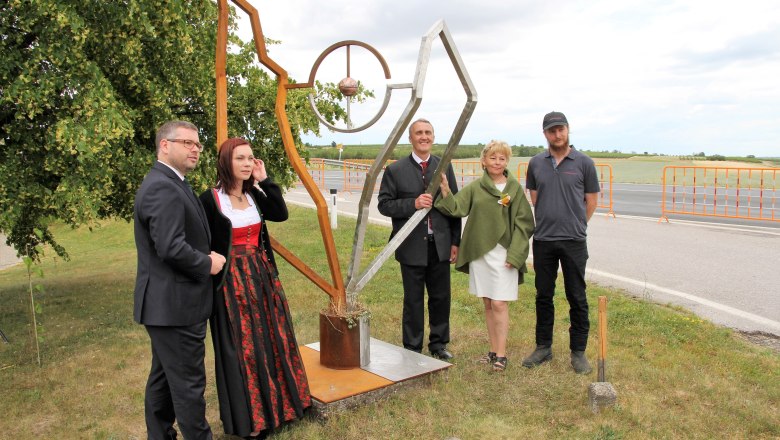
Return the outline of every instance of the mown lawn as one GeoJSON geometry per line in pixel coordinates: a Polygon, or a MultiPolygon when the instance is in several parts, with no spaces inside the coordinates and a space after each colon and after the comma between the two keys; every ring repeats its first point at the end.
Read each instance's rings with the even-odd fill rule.
{"type": "MultiPolygon", "coordinates": [[[[728,329],[717,327],[682,310],[645,303],[618,292],[590,286],[591,305],[600,294],[609,297],[610,346],[607,378],[618,391],[617,407],[594,416],[587,407],[587,387],[597,377],[573,375],[568,364],[567,304],[559,294],[553,362],[531,371],[520,367],[520,359],[533,348],[534,307],[533,276],[529,276],[510,312],[509,368],[498,375],[472,361],[487,349],[481,303],[467,293],[467,277],[453,272],[452,351],[458,356],[454,367],[434,380],[430,387],[401,392],[384,401],[335,416],[324,424],[308,419],[281,430],[275,439],[385,439],[408,438],[441,439],[587,438],[592,439],[685,438],[780,438],[780,354],[745,342],[728,329]]],[[[144,439],[143,392],[150,361],[148,338],[143,328],[132,322],[132,295],[135,270],[135,253],[130,223],[108,222],[93,230],[56,227],[56,237],[71,253],[71,261],[56,260],[49,251],[42,262],[44,293],[38,295],[45,338],[42,344],[43,367],[35,365],[29,337],[29,303],[27,274],[21,265],[0,272],[0,326],[12,343],[0,345],[0,437],[11,439],[144,439]]],[[[372,311],[372,337],[399,345],[402,289],[396,263],[391,260],[368,285],[361,298],[372,311]]],[[[318,341],[318,311],[326,305],[326,297],[284,262],[279,265],[301,344],[318,341]]],[[[313,211],[291,207],[291,221],[269,225],[273,234],[322,274],[328,273],[313,211]]],[[[335,236],[345,269],[353,236],[354,220],[341,218],[335,236]]],[[[389,229],[371,226],[366,237],[367,254],[372,257],[387,241],[389,229]]],[[[207,389],[208,417],[218,438],[222,438],[213,379],[207,389]]],[[[587,353],[594,365],[597,341],[594,330],[587,353]]],[[[213,378],[213,354],[207,351],[208,376],[213,378]]]]}

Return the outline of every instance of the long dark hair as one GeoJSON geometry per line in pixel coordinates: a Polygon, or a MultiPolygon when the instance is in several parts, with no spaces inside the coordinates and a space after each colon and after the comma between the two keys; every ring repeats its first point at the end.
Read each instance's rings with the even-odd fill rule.
{"type": "MultiPolygon", "coordinates": [[[[217,174],[218,180],[216,188],[227,192],[233,189],[236,183],[237,178],[233,175],[232,166],[232,156],[235,148],[242,145],[247,145],[252,146],[249,142],[242,138],[229,138],[220,145],[217,166],[217,174]]],[[[244,181],[242,187],[242,193],[247,192],[251,189],[254,184],[254,179],[250,175],[250,178],[244,181]]]]}

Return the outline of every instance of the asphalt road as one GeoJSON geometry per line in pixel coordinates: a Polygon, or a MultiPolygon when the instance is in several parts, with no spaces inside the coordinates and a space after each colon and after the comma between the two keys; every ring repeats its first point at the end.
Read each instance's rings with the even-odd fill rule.
{"type": "Polygon", "coordinates": [[[17,264],[21,261],[16,255],[15,249],[5,245],[7,236],[0,234],[0,270],[7,267],[17,264]]]}
{"type": "MultiPolygon", "coordinates": [[[[615,185],[615,206],[616,218],[608,217],[604,210],[597,211],[589,225],[589,242],[588,280],[600,285],[623,289],[634,296],[659,303],[678,305],[718,324],[744,331],[757,331],[780,335],[780,271],[776,268],[780,257],[780,223],[738,220],[744,224],[727,224],[736,220],[699,217],[694,221],[671,217],[671,222],[658,222],[660,211],[660,187],[657,192],[645,185],[621,186],[615,185]],[[645,213],[649,214],[631,215],[627,213],[645,213]]],[[[337,208],[340,215],[356,216],[360,193],[337,193],[337,208]]],[[[302,186],[286,192],[285,199],[291,204],[314,207],[310,197],[302,186]]],[[[377,212],[375,195],[371,205],[370,218],[372,222],[389,226],[389,220],[377,212]]],[[[332,197],[326,193],[325,198],[329,203],[332,197]]]]}
{"type": "MultiPolygon", "coordinates": [[[[614,183],[612,193],[615,214],[661,218],[663,197],[661,185],[641,184],[626,184],[614,183]]],[[[732,214],[737,213],[746,217],[759,215],[758,209],[761,198],[756,196],[746,197],[747,193],[743,191],[741,196],[737,197],[734,190],[726,192],[722,191],[719,197],[718,212],[732,214]],[[734,206],[735,202],[740,202],[739,209],[734,206]]],[[[723,217],[712,218],[699,216],[669,214],[670,219],[679,219],[696,220],[711,223],[753,226],[760,226],[780,229],[780,221],[751,220],[723,217]]],[[[766,205],[760,213],[764,218],[769,217],[774,213],[775,218],[780,219],[780,200],[776,200],[775,205],[766,205]]],[[[691,210],[691,194],[684,196],[677,194],[677,201],[681,203],[685,197],[686,205],[677,205],[677,210],[691,210]]],[[[667,193],[666,205],[668,210],[676,208],[672,203],[672,193],[667,193]]],[[[707,209],[711,211],[712,196],[709,197],[707,209]]],[[[703,207],[701,203],[704,198],[699,194],[699,209],[703,207]]],[[[766,197],[762,201],[772,200],[766,197]]]]}

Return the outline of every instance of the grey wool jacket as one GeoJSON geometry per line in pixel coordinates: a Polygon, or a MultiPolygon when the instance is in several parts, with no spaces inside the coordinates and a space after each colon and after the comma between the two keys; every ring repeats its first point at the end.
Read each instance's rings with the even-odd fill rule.
{"type": "Polygon", "coordinates": [[[507,261],[522,273],[527,271],[525,263],[529,253],[529,242],[534,230],[534,218],[522,186],[509,171],[505,171],[507,182],[504,191],[499,191],[486,171],[480,179],[473,181],[456,194],[449,194],[446,198],[439,197],[434,204],[437,209],[447,215],[460,218],[468,216],[462,237],[455,268],[468,274],[468,265],[494,248],[498,243],[507,249],[507,261]],[[504,193],[511,198],[506,206],[499,203],[504,193]]]}

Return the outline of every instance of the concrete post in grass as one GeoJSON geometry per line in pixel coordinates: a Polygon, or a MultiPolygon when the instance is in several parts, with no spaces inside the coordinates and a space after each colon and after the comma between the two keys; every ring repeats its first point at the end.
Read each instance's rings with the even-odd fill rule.
{"type": "Polygon", "coordinates": [[[598,413],[603,409],[614,406],[617,399],[617,393],[611,383],[607,382],[597,382],[589,384],[588,393],[589,407],[594,414],[598,413]]]}

